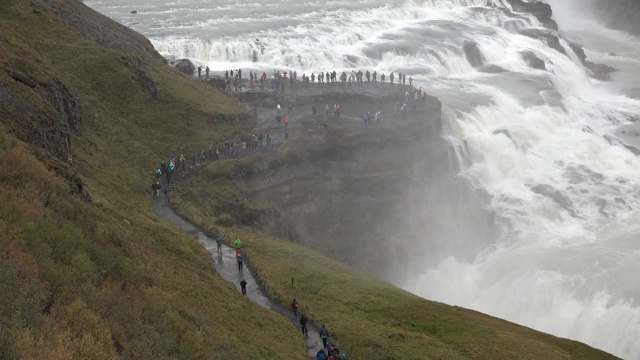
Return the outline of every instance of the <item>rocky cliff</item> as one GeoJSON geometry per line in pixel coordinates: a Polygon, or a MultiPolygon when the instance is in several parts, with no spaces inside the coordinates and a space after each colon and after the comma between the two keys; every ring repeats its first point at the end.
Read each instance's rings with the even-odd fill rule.
{"type": "Polygon", "coordinates": [[[450,244],[438,247],[445,250],[463,244],[468,236],[482,236],[489,239],[495,230],[491,224],[491,214],[482,209],[482,200],[460,180],[456,179],[449,147],[441,137],[441,104],[437,99],[429,96],[418,104],[414,113],[405,93],[417,91],[411,87],[367,84],[351,87],[334,84],[299,89],[281,99],[272,94],[247,93],[243,95],[246,102],[253,104],[276,140],[282,138],[283,129],[277,127],[275,121],[275,104],[282,102],[284,110],[290,102],[295,110],[290,123],[290,139],[276,152],[271,152],[269,158],[261,162],[251,176],[250,186],[253,202],[274,205],[260,217],[258,228],[282,238],[319,250],[325,254],[357,268],[398,283],[406,276],[419,271],[439,254],[433,253],[434,244],[450,238],[450,244]],[[454,223],[467,216],[484,218],[479,225],[462,229],[454,223]],[[362,117],[367,111],[373,114],[382,108],[382,122],[366,126],[362,117]],[[336,104],[341,105],[342,115],[338,120],[331,111],[327,116],[323,110],[326,104],[331,108],[336,104]],[[408,115],[396,114],[395,106],[409,102],[408,115]],[[313,105],[320,112],[314,117],[309,113],[313,105]]]}

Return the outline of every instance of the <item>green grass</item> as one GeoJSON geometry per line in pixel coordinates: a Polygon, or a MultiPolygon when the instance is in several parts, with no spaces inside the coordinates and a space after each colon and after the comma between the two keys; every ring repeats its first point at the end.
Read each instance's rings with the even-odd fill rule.
{"type": "Polygon", "coordinates": [[[240,297],[234,286],[218,276],[208,254],[195,240],[151,213],[149,189],[155,167],[172,154],[192,155],[234,137],[253,125],[245,112],[230,97],[194,81],[167,67],[159,56],[139,49],[152,47],[140,35],[104,19],[77,1],[47,1],[50,7],[71,17],[66,18],[39,2],[2,1],[0,9],[0,233],[0,358],[83,359],[233,359],[306,358],[306,351],[297,331],[287,320],[240,297]],[[70,129],[41,91],[60,81],[78,99],[83,119],[77,130],[70,129]],[[70,181],[80,180],[93,198],[91,205],[70,193],[70,181]],[[9,77],[9,72],[22,74],[41,85],[35,90],[9,77]],[[66,162],[64,134],[69,134],[73,164],[66,162]],[[91,40],[119,34],[113,47],[91,40]],[[65,24],[77,20],[84,23],[76,33],[65,24]],[[119,51],[118,47],[143,41],[128,52],[119,51]],[[157,85],[157,97],[145,86],[150,80],[157,85]]]}

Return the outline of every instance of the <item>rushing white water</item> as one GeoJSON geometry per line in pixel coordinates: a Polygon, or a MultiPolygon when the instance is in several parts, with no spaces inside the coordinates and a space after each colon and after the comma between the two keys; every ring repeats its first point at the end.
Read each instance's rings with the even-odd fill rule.
{"type": "Polygon", "coordinates": [[[232,68],[285,69],[313,72],[357,68],[381,71],[404,71],[445,104],[444,137],[459,149],[460,175],[472,186],[489,194],[488,208],[495,213],[501,236],[479,253],[461,254],[463,246],[449,246],[448,239],[430,239],[438,248],[439,259],[425,265],[424,272],[405,287],[424,297],[478,310],[557,335],[579,340],[627,359],[640,359],[640,284],[635,277],[640,269],[640,160],[615,136],[617,128],[640,116],[640,101],[632,98],[640,80],[640,37],[609,29],[594,19],[574,17],[581,1],[554,0],[560,25],[567,36],[585,44],[588,58],[619,68],[611,83],[593,80],[564,40],[567,57],[540,40],[519,34],[521,28],[541,28],[537,19],[524,13],[510,16],[499,8],[511,10],[506,0],[320,1],[296,0],[257,0],[253,2],[186,0],[164,3],[157,0],[123,1],[90,0],[87,4],[146,35],[163,55],[189,59],[219,71],[232,68]],[[482,73],[468,62],[462,48],[465,40],[477,43],[488,64],[498,65],[506,71],[495,74],[482,73]],[[547,71],[531,69],[520,54],[527,50],[546,62],[547,71]]]}

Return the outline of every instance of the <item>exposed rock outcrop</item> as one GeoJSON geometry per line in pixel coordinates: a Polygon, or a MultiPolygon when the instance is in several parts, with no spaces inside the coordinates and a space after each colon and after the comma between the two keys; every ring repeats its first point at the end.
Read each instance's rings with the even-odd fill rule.
{"type": "Polygon", "coordinates": [[[488,64],[490,65],[484,65],[478,68],[479,71],[482,72],[486,73],[495,74],[506,72],[507,70],[497,65],[493,64],[488,64]]]}
{"type": "Polygon", "coordinates": [[[557,203],[561,207],[565,210],[573,217],[578,217],[578,216],[574,208],[574,205],[572,201],[568,196],[564,195],[558,190],[547,184],[539,184],[530,188],[535,193],[547,197],[557,203]]]}
{"type": "Polygon", "coordinates": [[[483,66],[486,60],[475,42],[468,41],[464,44],[463,48],[467,59],[473,67],[478,67],[483,66]]]}
{"type": "Polygon", "coordinates": [[[586,68],[590,70],[592,76],[597,79],[607,81],[611,79],[610,74],[618,70],[608,65],[595,63],[588,60],[584,50],[580,45],[572,42],[569,42],[570,47],[586,68]]]}
{"type": "Polygon", "coordinates": [[[190,76],[193,75],[196,68],[194,64],[188,59],[180,59],[173,62],[169,64],[181,72],[185,74],[190,76]]]}
{"type": "Polygon", "coordinates": [[[526,36],[536,39],[542,40],[546,42],[548,46],[556,50],[562,54],[566,54],[565,48],[561,45],[559,36],[555,31],[538,28],[524,28],[519,31],[520,34],[526,36]]]}
{"type": "Polygon", "coordinates": [[[525,51],[520,53],[521,56],[526,63],[532,68],[542,70],[546,70],[546,66],[545,62],[541,59],[534,53],[531,51],[525,51]]]}
{"type": "Polygon", "coordinates": [[[154,99],[158,99],[161,97],[157,87],[157,83],[147,75],[142,66],[137,60],[133,60],[129,59],[126,64],[131,68],[135,75],[136,79],[144,88],[148,90],[151,95],[154,99]]]}
{"type": "MultiPolygon", "coordinates": [[[[413,91],[407,86],[344,86],[340,84],[327,84],[323,86],[301,87],[287,95],[286,102],[292,101],[294,114],[307,113],[313,104],[319,110],[317,118],[294,116],[291,121],[291,136],[270,160],[260,164],[252,176],[250,188],[256,202],[274,204],[253,226],[282,238],[318,249],[328,255],[365,271],[384,277],[394,274],[394,280],[419,272],[420,265],[430,261],[428,249],[437,246],[450,247],[461,259],[466,256],[455,252],[469,235],[479,239],[480,247],[487,246],[494,233],[492,215],[479,205],[479,201],[463,181],[451,176],[456,165],[450,154],[451,149],[440,137],[442,123],[440,102],[430,96],[418,105],[416,114],[409,114],[406,119],[400,114],[394,115],[396,103],[405,101],[405,91],[413,91]],[[361,115],[381,108],[384,115],[381,123],[366,127],[361,115]],[[470,217],[483,220],[451,228],[450,216],[470,217]],[[326,117],[323,109],[326,104],[340,104],[343,114],[339,121],[331,113],[326,117]],[[456,213],[462,207],[467,214],[456,213]],[[426,203],[435,205],[423,208],[426,203]]],[[[257,105],[257,114],[275,126],[275,104],[280,101],[275,94],[255,91],[242,94],[248,103],[257,105]]],[[[277,143],[283,129],[272,126],[271,133],[277,143]]]]}
{"type": "Polygon", "coordinates": [[[526,2],[522,0],[507,0],[511,5],[514,11],[518,12],[529,13],[533,15],[546,27],[553,30],[558,30],[558,26],[556,22],[552,18],[553,13],[550,5],[546,3],[540,1],[536,1],[526,2]]]}

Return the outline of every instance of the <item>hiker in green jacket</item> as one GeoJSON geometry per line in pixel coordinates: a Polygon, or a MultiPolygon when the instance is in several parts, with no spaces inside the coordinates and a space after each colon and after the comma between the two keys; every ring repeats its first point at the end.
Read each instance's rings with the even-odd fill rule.
{"type": "Polygon", "coordinates": [[[236,238],[235,242],[234,243],[236,252],[236,256],[240,255],[242,251],[241,249],[242,243],[240,239],[241,238],[236,238]]]}

